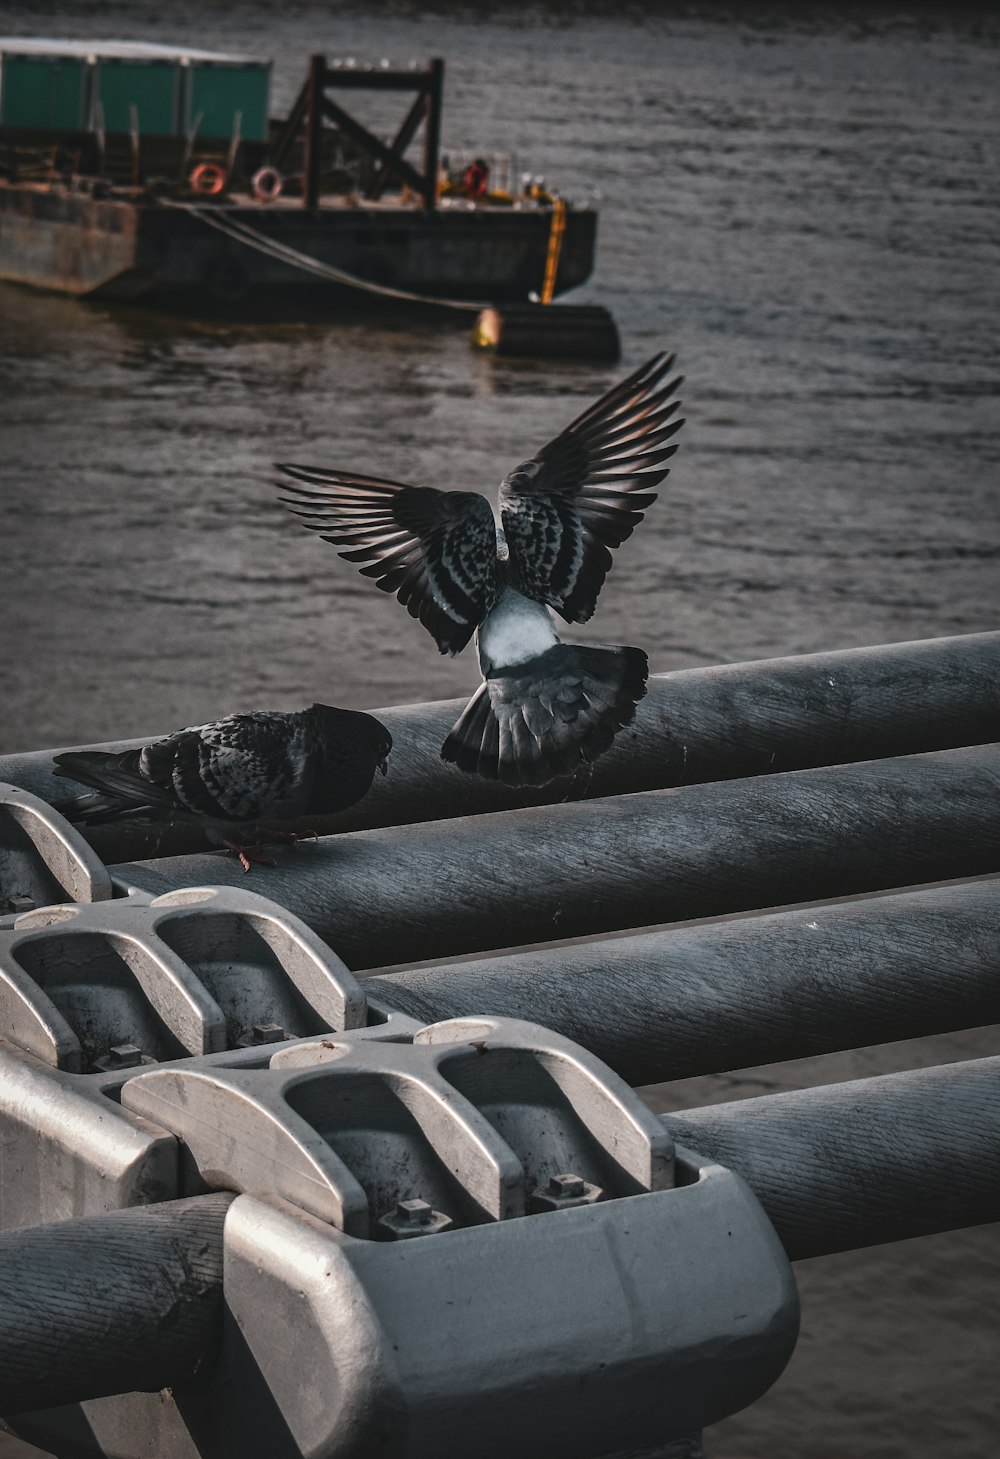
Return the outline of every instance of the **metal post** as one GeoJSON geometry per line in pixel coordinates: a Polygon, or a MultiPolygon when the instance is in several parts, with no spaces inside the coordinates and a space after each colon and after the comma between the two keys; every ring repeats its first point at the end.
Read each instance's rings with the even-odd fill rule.
{"type": "MultiPolygon", "coordinates": [[[[253,888],[302,917],[355,969],[510,946],[988,873],[1000,867],[1000,744],[578,803],[333,837],[278,853],[279,865],[253,869],[253,888]]],[[[113,877],[158,893],[174,887],[245,883],[235,858],[206,854],[110,867],[113,877]]]]}
{"type": "Polygon", "coordinates": [[[313,55],[310,59],[304,152],[304,182],[303,197],[305,209],[314,210],[319,207],[322,154],[324,87],[326,75],[326,61],[323,55],[313,55]]]}
{"type": "Polygon", "coordinates": [[[428,71],[429,82],[426,98],[426,114],[424,144],[424,185],[423,206],[428,213],[436,210],[437,201],[444,67],[444,59],[434,58],[429,62],[428,71]]]}

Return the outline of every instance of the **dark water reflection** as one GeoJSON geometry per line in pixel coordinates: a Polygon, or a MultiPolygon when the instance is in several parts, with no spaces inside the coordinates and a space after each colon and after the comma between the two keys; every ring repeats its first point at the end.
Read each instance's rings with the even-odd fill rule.
{"type": "MultiPolygon", "coordinates": [[[[640,7],[568,6],[536,11],[382,7],[379,16],[307,5],[54,5],[45,8],[48,34],[142,37],[274,54],[277,105],[289,103],[311,51],[375,58],[447,57],[445,145],[507,151],[578,198],[597,188],[603,202],[597,271],[581,297],[607,303],[621,326],[627,369],[663,346],[678,350],[688,378],[683,446],[657,506],[618,558],[592,636],[644,645],[657,669],[996,628],[1000,569],[996,313],[999,255],[996,20],[992,8],[681,8],[669,19],[640,7]]],[[[297,705],[320,697],[360,707],[461,693],[476,680],[473,659],[441,660],[418,626],[274,505],[270,461],[308,459],[446,486],[492,489],[509,465],[553,434],[620,372],[572,362],[539,367],[475,356],[462,325],[404,318],[252,327],[115,312],[0,286],[0,368],[5,566],[0,622],[4,679],[0,750],[158,732],[240,707],[297,705]]],[[[903,1248],[832,1274],[796,1357],[798,1377],[716,1437],[716,1458],[796,1452],[804,1437],[815,1456],[989,1456],[996,1450],[995,1381],[978,1293],[985,1265],[1000,1276],[995,1239],[971,1236],[903,1248]],[[941,1302],[921,1307],[921,1263],[931,1261],[941,1302]],[[930,1356],[937,1323],[956,1357],[937,1370],[930,1356]],[[864,1385],[871,1365],[886,1359],[875,1391],[864,1385]],[[893,1352],[864,1354],[875,1331],[893,1352]]],[[[38,12],[8,4],[0,30],[33,33],[38,12]]]]}

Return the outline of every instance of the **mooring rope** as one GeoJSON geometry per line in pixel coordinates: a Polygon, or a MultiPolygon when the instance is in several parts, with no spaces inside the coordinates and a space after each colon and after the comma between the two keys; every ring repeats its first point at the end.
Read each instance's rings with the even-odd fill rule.
{"type": "Polygon", "coordinates": [[[271,238],[241,220],[220,217],[216,212],[181,200],[161,198],[163,204],[183,210],[229,237],[274,259],[343,286],[380,296],[467,312],[478,312],[492,306],[486,301],[462,301],[418,294],[369,281],[316,259],[286,244],[271,238]]]}

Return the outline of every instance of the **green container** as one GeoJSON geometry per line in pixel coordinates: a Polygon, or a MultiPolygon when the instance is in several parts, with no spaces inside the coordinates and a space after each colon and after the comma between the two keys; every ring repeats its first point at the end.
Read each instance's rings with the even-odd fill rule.
{"type": "Polygon", "coordinates": [[[140,136],[175,136],[180,131],[181,69],[175,60],[124,60],[101,58],[97,66],[96,93],[102,107],[104,128],[107,133],[129,133],[132,108],[136,109],[140,136]]]}
{"type": "Polygon", "coordinates": [[[9,54],[3,54],[0,76],[0,126],[75,131],[86,127],[87,63],[84,58],[9,54]]]}
{"type": "Polygon", "coordinates": [[[243,141],[266,141],[268,136],[268,100],[270,67],[265,64],[236,65],[199,61],[191,61],[185,126],[189,129],[200,115],[198,136],[229,139],[235,134],[236,114],[240,115],[239,134],[243,141]]]}

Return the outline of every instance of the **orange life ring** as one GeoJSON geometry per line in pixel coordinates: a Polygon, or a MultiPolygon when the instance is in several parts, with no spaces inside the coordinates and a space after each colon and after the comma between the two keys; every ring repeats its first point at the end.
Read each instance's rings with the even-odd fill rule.
{"type": "Polygon", "coordinates": [[[284,180],[281,174],[276,168],[269,166],[263,166],[254,175],[251,181],[252,190],[254,195],[258,200],[267,203],[275,200],[282,194],[284,180]]]}
{"type": "Polygon", "coordinates": [[[201,195],[212,196],[219,195],[226,186],[227,178],[227,172],[220,164],[209,162],[204,162],[197,165],[192,171],[189,177],[189,185],[194,192],[201,195]]]}

